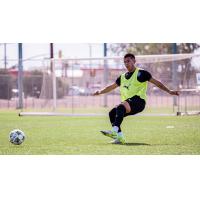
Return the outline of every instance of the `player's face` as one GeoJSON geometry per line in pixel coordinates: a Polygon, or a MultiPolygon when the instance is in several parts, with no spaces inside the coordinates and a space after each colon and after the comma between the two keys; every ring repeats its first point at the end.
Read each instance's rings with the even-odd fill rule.
{"type": "Polygon", "coordinates": [[[124,59],[124,63],[128,71],[132,71],[134,69],[135,59],[133,58],[128,57],[124,59]]]}

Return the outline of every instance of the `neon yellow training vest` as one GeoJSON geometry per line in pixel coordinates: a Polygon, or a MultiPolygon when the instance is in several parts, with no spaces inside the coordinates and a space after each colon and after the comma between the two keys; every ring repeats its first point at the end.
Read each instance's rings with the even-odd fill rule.
{"type": "Polygon", "coordinates": [[[140,82],[137,80],[137,76],[139,71],[139,68],[136,68],[135,72],[132,75],[130,79],[126,79],[125,77],[125,73],[124,72],[121,76],[120,82],[121,80],[120,88],[121,100],[122,102],[129,98],[130,98],[136,95],[145,100],[145,102],[147,97],[146,93],[148,84],[148,81],[144,82],[140,82]]]}

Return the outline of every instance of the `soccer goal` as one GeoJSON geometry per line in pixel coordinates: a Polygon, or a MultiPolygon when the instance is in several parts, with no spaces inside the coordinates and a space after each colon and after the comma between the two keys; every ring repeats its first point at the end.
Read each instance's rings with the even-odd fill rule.
{"type": "Polygon", "coordinates": [[[194,89],[181,89],[180,92],[180,96],[178,98],[178,109],[177,114],[178,116],[187,115],[200,115],[200,89],[198,88],[194,89]]]}
{"type": "MultiPolygon", "coordinates": [[[[73,115],[83,116],[88,115],[102,115],[105,110],[119,104],[120,101],[119,88],[110,93],[105,95],[95,96],[90,95],[96,90],[98,90],[109,84],[114,82],[119,77],[121,73],[125,72],[125,69],[122,57],[101,57],[99,58],[47,59],[41,61],[42,65],[36,70],[40,72],[34,79],[35,74],[31,72],[24,75],[24,77],[29,86],[25,85],[26,91],[24,91],[24,108],[19,114],[20,116],[35,115],[46,115],[50,116],[55,115],[62,115],[66,116],[73,115]]],[[[158,110],[162,112],[168,111],[176,113],[188,112],[190,109],[200,111],[199,100],[199,92],[196,92],[200,84],[197,81],[196,77],[200,70],[200,54],[168,54],[164,55],[142,55],[136,56],[136,66],[144,69],[150,72],[156,78],[166,84],[169,88],[181,90],[182,92],[179,98],[169,95],[150,84],[149,83],[148,94],[147,107],[158,110]]]]}

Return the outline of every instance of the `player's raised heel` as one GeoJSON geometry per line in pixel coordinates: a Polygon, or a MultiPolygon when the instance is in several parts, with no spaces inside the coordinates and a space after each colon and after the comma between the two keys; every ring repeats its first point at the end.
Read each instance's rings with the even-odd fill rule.
{"type": "Polygon", "coordinates": [[[114,139],[116,139],[118,136],[117,132],[109,130],[101,130],[103,131],[99,131],[104,135],[110,137],[114,139]]]}

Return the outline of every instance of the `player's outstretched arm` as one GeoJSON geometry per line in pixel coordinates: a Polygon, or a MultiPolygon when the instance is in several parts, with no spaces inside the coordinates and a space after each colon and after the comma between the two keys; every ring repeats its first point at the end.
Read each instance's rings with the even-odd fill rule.
{"type": "Polygon", "coordinates": [[[110,85],[109,85],[101,90],[97,90],[96,92],[92,94],[93,96],[107,93],[113,90],[119,86],[115,83],[114,83],[110,85]]]}
{"type": "Polygon", "coordinates": [[[179,91],[171,90],[167,88],[164,84],[154,78],[152,78],[148,81],[152,83],[162,90],[167,92],[168,93],[172,95],[179,95],[179,91]]]}

